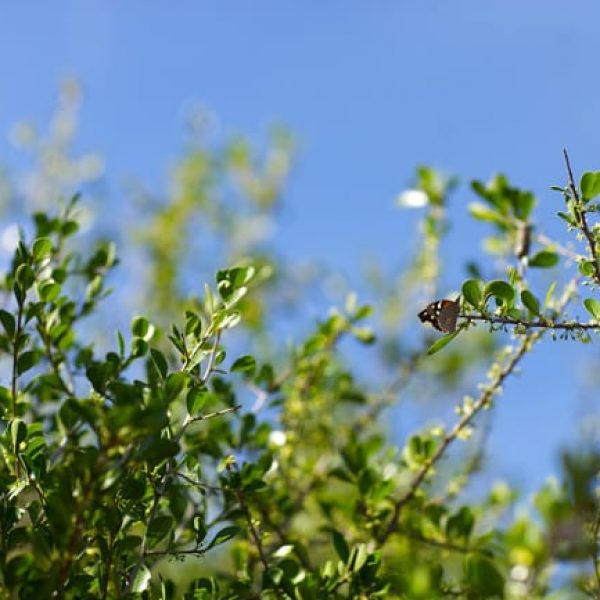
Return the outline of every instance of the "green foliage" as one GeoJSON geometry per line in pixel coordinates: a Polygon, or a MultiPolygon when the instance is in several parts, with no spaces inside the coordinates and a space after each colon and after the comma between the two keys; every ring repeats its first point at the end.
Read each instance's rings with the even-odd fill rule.
{"type": "MultiPolygon", "coordinates": [[[[115,246],[108,242],[89,243],[78,235],[81,204],[75,197],[57,213],[38,211],[1,278],[0,341],[3,375],[0,391],[0,579],[4,597],[43,598],[335,599],[340,598],[544,598],[553,593],[598,596],[599,505],[596,490],[600,459],[595,448],[579,448],[562,456],[562,480],[547,483],[535,496],[528,513],[513,510],[519,493],[500,481],[485,493],[471,494],[468,485],[482,468],[485,437],[477,435],[520,360],[546,335],[561,335],[588,342],[600,318],[597,228],[591,224],[598,185],[595,172],[583,175],[579,188],[563,186],[569,227],[577,229],[584,244],[572,282],[558,274],[549,289],[537,289],[529,267],[553,268],[572,251],[540,235],[533,222],[534,195],[511,185],[503,175],[472,187],[482,202],[471,206],[472,215],[494,231],[486,247],[495,257],[485,269],[471,262],[463,285],[457,332],[434,338],[409,332],[418,302],[440,298],[441,246],[448,228],[447,203],[456,182],[425,166],[417,171],[412,206],[423,210],[416,250],[403,271],[382,277],[370,273],[376,310],[349,294],[345,302],[285,345],[278,338],[275,307],[289,283],[272,253],[252,241],[239,246],[236,237],[247,218],[272,218],[289,165],[290,140],[279,131],[261,161],[241,139],[219,147],[197,144],[181,159],[170,201],[148,210],[145,243],[152,276],[145,293],[150,300],[121,332],[114,325],[116,303],[111,303],[108,323],[97,324],[111,289],[129,285],[118,276],[115,246]],[[456,420],[442,425],[438,416],[394,444],[383,427],[400,394],[408,402],[407,393],[456,398],[456,420]],[[178,285],[187,264],[188,243],[206,223],[223,246],[208,285],[200,275],[185,293],[178,285]],[[590,293],[583,303],[593,321],[567,319],[566,309],[582,277],[590,293]],[[238,196],[233,205],[224,199],[228,177],[234,177],[238,196]],[[567,562],[573,569],[561,582],[550,578],[551,571],[567,562]]],[[[303,315],[302,297],[294,306],[303,315]]]]}

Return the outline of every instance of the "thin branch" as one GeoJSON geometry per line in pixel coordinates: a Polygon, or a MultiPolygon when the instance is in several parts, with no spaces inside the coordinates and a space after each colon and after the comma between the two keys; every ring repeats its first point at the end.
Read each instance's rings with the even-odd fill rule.
{"type": "Polygon", "coordinates": [[[216,357],[218,346],[220,342],[221,334],[221,330],[218,330],[215,334],[214,342],[212,349],[210,353],[209,360],[204,373],[201,378],[202,383],[206,383],[215,366],[216,357]]]}
{"type": "Polygon", "coordinates": [[[573,331],[580,330],[600,330],[600,323],[583,323],[575,321],[569,322],[556,322],[551,320],[541,319],[534,321],[529,321],[507,317],[482,315],[462,314],[458,316],[467,322],[480,321],[492,324],[497,324],[515,326],[520,326],[526,329],[544,329],[573,331]]]}
{"type": "Polygon", "coordinates": [[[460,435],[480,412],[487,407],[494,396],[500,389],[504,381],[513,371],[534,342],[541,337],[542,331],[526,335],[508,363],[494,377],[471,407],[442,439],[433,455],[416,472],[403,495],[394,502],[392,515],[387,525],[376,537],[378,543],[382,545],[396,529],[401,510],[408,503],[413,499],[428,474],[444,455],[447,449],[460,435]]]}
{"type": "MultiPolygon", "coordinates": [[[[230,413],[239,411],[242,407],[242,405],[234,405],[234,406],[222,409],[214,412],[187,418],[184,423],[181,433],[182,435],[186,427],[195,422],[203,421],[222,416],[230,413]]],[[[182,436],[179,434],[178,439],[182,436]]]]}
{"type": "Polygon", "coordinates": [[[206,552],[206,548],[195,548],[197,549],[179,550],[174,550],[152,551],[148,551],[145,556],[169,556],[190,555],[203,556],[206,552]]]}
{"type": "Polygon", "coordinates": [[[596,245],[596,241],[588,226],[585,207],[580,195],[576,187],[567,151],[563,149],[564,157],[568,174],[569,186],[575,205],[576,213],[579,218],[579,228],[586,238],[593,264],[593,277],[597,284],[600,285],[600,266],[598,261],[598,257],[596,245]]]}

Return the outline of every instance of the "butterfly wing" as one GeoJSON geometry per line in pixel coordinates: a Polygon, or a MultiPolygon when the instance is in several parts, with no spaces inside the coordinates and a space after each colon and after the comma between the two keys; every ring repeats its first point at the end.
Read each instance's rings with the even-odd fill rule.
{"type": "Polygon", "coordinates": [[[442,300],[438,318],[439,329],[446,333],[451,333],[455,332],[459,313],[459,302],[457,301],[442,300]]]}
{"type": "Polygon", "coordinates": [[[457,321],[459,314],[459,301],[453,301],[442,299],[431,303],[423,310],[417,314],[422,323],[431,325],[437,330],[446,333],[453,333],[456,329],[457,321]]]}
{"type": "Polygon", "coordinates": [[[422,323],[430,325],[439,331],[443,331],[440,326],[439,321],[439,313],[441,309],[441,304],[443,301],[442,300],[430,303],[425,309],[418,313],[418,317],[422,323]]]}

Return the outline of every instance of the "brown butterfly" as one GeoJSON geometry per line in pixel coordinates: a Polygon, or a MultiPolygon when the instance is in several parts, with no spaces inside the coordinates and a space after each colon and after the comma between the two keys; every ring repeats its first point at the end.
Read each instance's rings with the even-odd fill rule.
{"type": "Polygon", "coordinates": [[[441,299],[430,303],[425,309],[418,313],[420,321],[425,324],[429,324],[439,331],[446,333],[452,333],[456,331],[457,321],[459,314],[459,299],[453,301],[445,299],[441,299]]]}

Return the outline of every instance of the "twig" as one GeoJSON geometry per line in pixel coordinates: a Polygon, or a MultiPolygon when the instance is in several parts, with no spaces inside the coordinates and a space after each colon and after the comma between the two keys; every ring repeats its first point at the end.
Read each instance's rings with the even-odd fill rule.
{"type": "Polygon", "coordinates": [[[576,213],[579,218],[580,229],[587,241],[593,264],[593,277],[597,284],[600,285],[600,266],[598,262],[598,258],[596,246],[596,241],[588,226],[585,208],[576,186],[567,151],[563,148],[563,152],[568,173],[569,185],[575,204],[576,213]]]}
{"type": "Polygon", "coordinates": [[[218,346],[220,341],[221,333],[219,329],[215,334],[214,342],[212,349],[210,353],[209,360],[204,373],[201,378],[202,383],[206,383],[208,379],[214,368],[218,346]]]}
{"type": "Polygon", "coordinates": [[[413,477],[405,493],[394,502],[392,515],[387,525],[376,537],[378,543],[382,545],[395,530],[402,508],[411,501],[428,474],[444,455],[447,449],[471,422],[477,414],[487,406],[493,397],[500,389],[502,384],[508,375],[512,373],[519,362],[536,340],[540,338],[543,332],[535,332],[526,336],[507,364],[495,376],[491,383],[487,385],[473,405],[444,437],[434,453],[420,468],[413,477]]]}
{"type": "Polygon", "coordinates": [[[222,409],[214,412],[187,418],[184,422],[182,429],[178,438],[179,439],[183,433],[186,427],[195,422],[203,421],[222,416],[234,412],[236,412],[242,408],[242,405],[234,405],[234,406],[222,409]]]}
{"type": "Polygon", "coordinates": [[[270,569],[270,565],[268,561],[266,553],[264,549],[260,535],[253,521],[243,493],[240,489],[236,489],[235,492],[237,498],[241,509],[248,524],[249,529],[258,553],[261,562],[264,568],[266,574],[270,569]]]}
{"type": "Polygon", "coordinates": [[[180,550],[175,550],[153,551],[149,551],[145,554],[148,556],[167,556],[190,555],[202,556],[206,553],[206,549],[202,548],[194,548],[196,549],[180,550]]]}
{"type": "Polygon", "coordinates": [[[535,321],[528,321],[507,317],[480,315],[462,314],[458,316],[467,322],[478,321],[486,322],[492,324],[498,324],[516,326],[520,326],[529,329],[533,329],[572,330],[600,330],[600,323],[581,323],[576,321],[572,322],[555,322],[551,320],[542,319],[535,321]]]}

